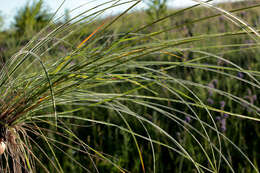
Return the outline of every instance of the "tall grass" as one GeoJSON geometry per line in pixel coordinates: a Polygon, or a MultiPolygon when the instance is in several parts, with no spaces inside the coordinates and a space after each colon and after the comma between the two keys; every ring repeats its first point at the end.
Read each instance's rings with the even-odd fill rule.
{"type": "Polygon", "coordinates": [[[63,22],[54,15],[51,21],[36,35],[32,36],[31,40],[3,63],[0,75],[1,109],[1,137],[6,144],[6,151],[1,157],[1,172],[165,172],[169,171],[188,172],[259,172],[259,138],[259,104],[257,98],[259,94],[259,73],[258,58],[259,35],[258,30],[239,17],[235,13],[257,8],[260,4],[256,3],[230,10],[197,0],[198,4],[184,9],[170,11],[164,16],[152,21],[145,21],[141,24],[123,28],[122,21],[130,21],[129,11],[135,8],[142,1],[136,0],[112,0],[101,3],[93,8],[87,9],[88,4],[82,5],[70,12],[87,8],[84,12],[63,22]],[[196,27],[217,19],[221,20],[218,27],[227,26],[219,32],[196,31],[196,27]],[[206,8],[208,12],[206,16],[182,21],[178,16],[199,10],[206,8]],[[124,7],[128,7],[119,15],[103,18],[104,13],[118,7],[124,7]],[[250,40],[250,43],[241,43],[241,40],[250,40]]]}

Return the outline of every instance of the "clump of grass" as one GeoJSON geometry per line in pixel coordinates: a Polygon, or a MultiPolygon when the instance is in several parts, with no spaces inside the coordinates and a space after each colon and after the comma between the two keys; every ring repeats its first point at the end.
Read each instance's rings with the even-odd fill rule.
{"type": "MultiPolygon", "coordinates": [[[[246,69],[241,67],[227,57],[233,53],[250,50],[257,50],[259,37],[258,31],[230,12],[212,5],[206,2],[196,1],[200,4],[188,8],[179,10],[146,24],[139,28],[132,28],[123,33],[106,34],[113,25],[129,11],[141,2],[136,0],[125,1],[111,0],[100,4],[62,23],[54,19],[36,35],[20,50],[6,61],[1,70],[0,82],[1,92],[0,136],[7,146],[1,160],[1,172],[37,172],[40,168],[44,172],[66,172],[70,171],[93,172],[100,169],[118,172],[127,172],[127,168],[134,172],[155,172],[170,169],[168,163],[162,166],[163,156],[170,158],[179,171],[192,170],[199,172],[216,172],[229,171],[233,172],[246,162],[247,169],[258,172],[257,159],[253,160],[240,148],[240,144],[234,143],[230,138],[232,131],[228,123],[223,129],[223,116],[226,121],[233,121],[237,128],[242,121],[259,122],[259,107],[253,102],[234,92],[228,83],[239,83],[238,87],[244,85],[256,92],[259,88],[258,73],[257,69],[246,69]],[[229,32],[208,34],[191,34],[177,39],[168,37],[169,32],[174,32],[179,28],[196,25],[206,20],[210,20],[220,16],[237,26],[237,30],[229,32]],[[160,27],[161,23],[170,18],[196,8],[201,4],[214,11],[208,16],[164,28],[160,27]],[[224,45],[206,45],[210,39],[233,39],[241,36],[252,39],[253,43],[245,47],[235,43],[224,45]],[[106,19],[99,18],[106,11],[122,5],[129,5],[122,14],[106,19]],[[114,154],[107,145],[113,148],[120,148],[121,144],[112,141],[125,141],[124,145],[129,151],[114,154]],[[235,163],[231,152],[235,152],[244,159],[242,164],[235,163]],[[89,26],[97,23],[96,28],[87,34],[83,31],[89,26]],[[226,83],[212,83],[212,77],[226,81],[226,83]],[[250,113],[245,112],[241,108],[245,104],[250,113]],[[133,154],[138,160],[127,161],[133,154]],[[217,103],[206,102],[209,97],[217,103]],[[243,73],[246,77],[237,76],[236,73],[243,73]],[[101,140],[106,134],[110,140],[101,140]],[[119,155],[126,158],[122,160],[115,157],[119,155]],[[150,31],[150,27],[161,30],[150,31]],[[75,165],[65,164],[72,161],[75,165]],[[223,106],[224,101],[229,104],[223,106]],[[174,160],[176,155],[181,156],[174,160]],[[60,46],[64,51],[60,52],[60,46]]],[[[257,4],[236,10],[241,12],[246,8],[255,8],[257,4]]]]}

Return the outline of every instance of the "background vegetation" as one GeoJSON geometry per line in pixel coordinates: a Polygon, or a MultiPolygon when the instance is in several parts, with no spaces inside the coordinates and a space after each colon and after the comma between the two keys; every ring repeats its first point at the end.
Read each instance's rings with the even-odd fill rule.
{"type": "MultiPolygon", "coordinates": [[[[121,15],[101,17],[106,8],[102,6],[99,12],[86,11],[80,18],[71,18],[68,10],[64,17],[57,20],[42,7],[43,1],[28,4],[19,11],[11,28],[0,33],[0,57],[1,75],[0,79],[1,95],[0,103],[1,111],[1,125],[7,129],[5,133],[8,148],[1,158],[1,172],[16,172],[94,172],[259,172],[260,154],[259,98],[260,52],[259,46],[260,6],[259,1],[244,1],[237,3],[228,3],[211,6],[206,3],[183,9],[167,9],[166,1],[148,1],[149,9],[142,11],[125,11],[121,15]]],[[[123,2],[111,1],[109,10],[123,2]]],[[[132,1],[126,4],[131,8],[140,1],[132,1]]]]}

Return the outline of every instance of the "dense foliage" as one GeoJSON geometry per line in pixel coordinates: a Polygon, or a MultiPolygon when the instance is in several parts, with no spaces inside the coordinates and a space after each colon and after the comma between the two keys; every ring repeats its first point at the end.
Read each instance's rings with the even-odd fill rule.
{"type": "Polygon", "coordinates": [[[149,11],[128,11],[138,5],[140,1],[112,1],[86,11],[79,17],[70,16],[67,11],[64,19],[52,17],[42,7],[42,1],[27,6],[17,13],[14,28],[0,33],[0,65],[1,69],[0,76],[0,121],[0,139],[5,138],[7,148],[5,153],[1,155],[0,172],[155,172],[259,172],[260,154],[260,114],[259,101],[260,51],[259,47],[260,3],[255,1],[214,5],[203,3],[184,9],[166,9],[166,1],[154,1],[149,11]],[[124,4],[129,5],[121,15],[111,16],[102,19],[103,12],[124,4]],[[157,14],[155,10],[164,10],[163,15],[157,14]]]}

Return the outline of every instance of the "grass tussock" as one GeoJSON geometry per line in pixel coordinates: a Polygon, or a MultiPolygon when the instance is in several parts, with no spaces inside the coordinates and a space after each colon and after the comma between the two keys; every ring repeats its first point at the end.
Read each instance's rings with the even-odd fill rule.
{"type": "MultiPolygon", "coordinates": [[[[149,172],[259,172],[259,109],[259,37],[260,4],[256,1],[220,4],[198,1],[196,5],[182,9],[167,10],[163,16],[151,17],[148,12],[132,11],[142,2],[138,0],[111,0],[99,4],[92,8],[88,8],[88,4],[84,4],[69,12],[73,13],[80,9],[85,9],[82,13],[71,18],[67,15],[58,17],[56,13],[48,14],[41,10],[42,0],[19,13],[36,11],[48,18],[39,18],[40,25],[33,27],[35,18],[30,19],[30,32],[27,32],[25,22],[17,22],[16,28],[23,28],[24,30],[3,31],[0,35],[7,42],[0,42],[1,51],[0,88],[0,142],[6,147],[1,157],[0,168],[1,172],[149,172]],[[104,13],[119,7],[126,8],[120,14],[103,18],[104,13]]],[[[25,14],[24,18],[15,18],[19,21],[27,19],[25,14]]]]}

